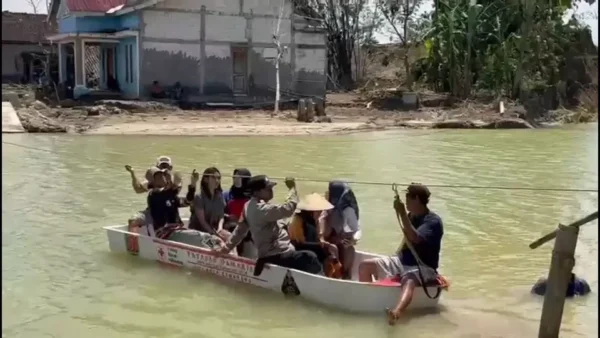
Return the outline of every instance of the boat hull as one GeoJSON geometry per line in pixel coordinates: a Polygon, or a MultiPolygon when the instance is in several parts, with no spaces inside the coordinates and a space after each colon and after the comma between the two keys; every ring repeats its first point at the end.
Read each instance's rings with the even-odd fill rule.
{"type": "MultiPolygon", "coordinates": [[[[259,276],[254,276],[255,261],[242,257],[218,254],[213,251],[177,242],[155,238],[127,231],[127,226],[109,226],[104,228],[107,232],[110,251],[118,253],[129,253],[147,260],[152,260],[178,267],[207,272],[217,276],[275,291],[291,296],[298,296],[317,303],[347,311],[363,313],[381,313],[386,308],[395,306],[400,293],[399,286],[378,285],[371,283],[334,279],[268,264],[259,276]]],[[[431,300],[421,288],[417,288],[408,309],[431,308],[437,306],[440,297],[431,300]]],[[[355,265],[352,269],[355,273],[361,260],[380,256],[364,252],[357,251],[355,265]]],[[[438,287],[431,287],[427,289],[432,296],[438,293],[438,287]]]]}

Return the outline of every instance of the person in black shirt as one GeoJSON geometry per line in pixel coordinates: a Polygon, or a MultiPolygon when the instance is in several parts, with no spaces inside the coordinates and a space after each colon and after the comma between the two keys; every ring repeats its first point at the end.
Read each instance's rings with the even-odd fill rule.
{"type": "MultiPolygon", "coordinates": [[[[129,173],[131,177],[131,184],[134,192],[138,194],[147,193],[153,189],[152,183],[153,179],[153,174],[156,168],[168,170],[171,174],[175,189],[181,189],[181,181],[182,181],[180,173],[175,171],[173,165],[171,158],[163,155],[158,157],[155,164],[146,171],[145,175],[145,179],[141,181],[137,178],[133,168],[129,165],[125,165],[125,168],[129,173]]],[[[128,223],[128,231],[146,234],[150,234],[149,227],[153,223],[148,207],[143,210],[139,211],[129,218],[128,223]]]]}
{"type": "MultiPolygon", "coordinates": [[[[153,220],[152,224],[155,233],[167,224],[183,224],[179,214],[179,208],[189,206],[190,202],[187,198],[179,197],[178,194],[180,189],[174,187],[171,178],[171,174],[165,169],[152,168],[152,190],[149,192],[147,200],[149,210],[153,220]]],[[[195,172],[192,175],[192,181],[188,188],[188,195],[190,195],[190,190],[195,190],[195,186],[199,177],[195,172]]],[[[191,195],[193,196],[193,191],[191,195]]]]}
{"type": "Polygon", "coordinates": [[[225,244],[219,237],[215,236],[195,230],[185,228],[181,219],[179,212],[179,208],[185,207],[189,206],[194,197],[194,189],[199,179],[199,174],[194,170],[192,174],[191,183],[188,187],[188,191],[185,198],[178,196],[179,189],[173,187],[171,180],[171,176],[169,171],[156,169],[153,175],[153,189],[148,195],[148,208],[152,217],[154,233],[157,238],[175,241],[195,246],[214,249],[223,247],[225,244]]]}

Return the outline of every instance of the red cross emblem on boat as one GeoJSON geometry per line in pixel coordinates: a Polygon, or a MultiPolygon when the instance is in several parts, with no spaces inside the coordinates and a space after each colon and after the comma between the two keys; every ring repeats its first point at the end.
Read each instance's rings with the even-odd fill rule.
{"type": "Polygon", "coordinates": [[[164,251],[161,246],[158,251],[159,254],[161,258],[164,257],[164,251]]]}

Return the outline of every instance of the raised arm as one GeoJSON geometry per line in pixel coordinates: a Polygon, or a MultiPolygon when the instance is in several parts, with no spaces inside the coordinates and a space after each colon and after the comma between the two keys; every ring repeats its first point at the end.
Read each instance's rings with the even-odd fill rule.
{"type": "Polygon", "coordinates": [[[285,202],[279,205],[266,203],[259,203],[258,208],[262,215],[265,222],[275,222],[281,219],[289,217],[293,215],[296,209],[298,202],[298,197],[297,192],[295,186],[291,186],[289,191],[285,202]]]}
{"type": "Polygon", "coordinates": [[[186,207],[192,205],[193,201],[194,201],[197,183],[199,179],[199,174],[197,173],[195,169],[194,169],[191,175],[191,181],[188,187],[187,194],[186,192],[185,198],[182,197],[178,197],[179,208],[180,207],[186,207]]]}
{"type": "Polygon", "coordinates": [[[143,193],[148,192],[148,183],[145,179],[142,183],[139,180],[136,176],[135,172],[131,166],[129,165],[125,165],[125,169],[130,173],[131,179],[131,184],[134,191],[135,192],[139,194],[143,193]]]}
{"type": "Polygon", "coordinates": [[[177,199],[178,204],[178,208],[186,207],[191,205],[194,199],[195,191],[195,186],[191,185],[188,185],[188,190],[185,197],[182,197],[178,196],[178,201],[177,199]]]}
{"type": "Polygon", "coordinates": [[[394,208],[398,216],[402,223],[401,231],[403,231],[405,238],[411,242],[411,243],[418,244],[424,240],[424,239],[419,236],[416,230],[412,224],[409,218],[404,204],[397,195],[394,199],[394,208]]]}

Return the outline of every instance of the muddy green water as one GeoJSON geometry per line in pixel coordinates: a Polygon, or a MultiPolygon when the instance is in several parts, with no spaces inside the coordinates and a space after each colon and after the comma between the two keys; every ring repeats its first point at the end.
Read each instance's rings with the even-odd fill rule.
{"type": "MultiPolygon", "coordinates": [[[[360,316],[284,299],[281,295],[188,272],[166,268],[131,257],[109,253],[103,226],[122,223],[135,211],[144,207],[144,196],[132,193],[123,164],[132,164],[141,175],[159,154],[171,155],[178,169],[187,172],[216,164],[226,174],[236,166],[249,167],[253,173],[326,179],[339,178],[359,180],[507,186],[552,186],[596,189],[598,173],[598,132],[596,124],[569,129],[521,131],[403,131],[323,137],[206,138],[194,137],[107,137],[3,135],[3,140],[25,146],[51,150],[58,153],[37,151],[2,144],[2,337],[262,337],[479,337],[535,337],[543,301],[528,294],[531,286],[549,267],[551,244],[532,252],[528,244],[560,222],[568,222],[597,209],[597,193],[541,193],[537,192],[432,188],[432,208],[443,217],[445,225],[441,270],[452,282],[450,292],[444,294],[440,311],[411,317],[390,329],[382,316],[360,316]]],[[[392,192],[389,186],[354,185],[361,207],[364,238],[359,248],[380,253],[392,253],[401,238],[392,209],[392,192]]],[[[589,337],[598,335],[598,297],[594,294],[567,302],[563,319],[564,337],[589,337]]],[[[595,294],[598,289],[598,223],[591,223],[582,230],[577,249],[575,271],[588,279],[595,294]]],[[[324,192],[326,184],[299,182],[300,193],[324,192]]],[[[285,189],[278,188],[276,199],[282,200],[285,189]]]]}

